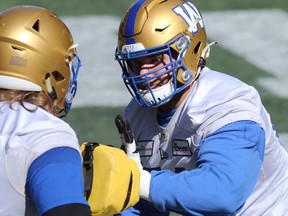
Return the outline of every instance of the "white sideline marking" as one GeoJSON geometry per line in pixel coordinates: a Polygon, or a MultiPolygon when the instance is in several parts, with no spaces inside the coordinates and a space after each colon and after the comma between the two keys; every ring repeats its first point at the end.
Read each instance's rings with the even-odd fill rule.
{"type": "Polygon", "coordinates": [[[114,52],[117,42],[117,33],[120,21],[120,18],[108,16],[84,16],[82,17],[64,17],[63,20],[71,30],[75,43],[80,44],[77,48],[79,56],[82,62],[82,67],[80,70],[78,81],[78,88],[73,107],[96,106],[123,106],[128,103],[131,97],[123,83],[121,76],[121,70],[119,65],[114,59],[114,52]]]}
{"type": "Polygon", "coordinates": [[[288,13],[281,10],[274,9],[272,10],[256,10],[234,11],[211,12],[203,14],[204,20],[206,24],[207,34],[209,38],[220,41],[220,45],[238,55],[242,56],[244,59],[276,77],[270,78],[259,78],[258,83],[279,97],[288,98],[287,84],[288,82],[288,48],[288,13]]]}

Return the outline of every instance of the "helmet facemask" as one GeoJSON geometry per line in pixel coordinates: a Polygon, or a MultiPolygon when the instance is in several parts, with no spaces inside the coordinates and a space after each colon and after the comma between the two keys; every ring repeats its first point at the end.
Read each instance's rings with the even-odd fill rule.
{"type": "Polygon", "coordinates": [[[67,57],[69,61],[69,65],[71,76],[71,83],[65,99],[65,114],[67,115],[72,105],[72,103],[77,91],[77,80],[79,71],[81,66],[81,62],[79,57],[77,56],[75,52],[72,55],[72,57],[68,54],[70,50],[75,48],[79,45],[78,44],[74,44],[69,48],[67,53],[66,56],[67,57]]]}
{"type": "Polygon", "coordinates": [[[152,47],[154,48],[143,49],[143,45],[139,44],[131,44],[128,46],[123,46],[122,51],[120,52],[116,50],[116,59],[119,63],[123,72],[122,77],[126,86],[130,93],[140,106],[145,107],[156,107],[167,103],[173,96],[181,91],[189,85],[193,78],[192,72],[183,64],[183,57],[190,43],[188,37],[182,34],[162,46],[152,47]],[[140,58],[153,56],[154,55],[164,54],[165,53],[169,55],[170,62],[165,64],[162,66],[141,75],[134,74],[130,66],[130,61],[140,58]],[[165,75],[171,76],[170,80],[165,84],[156,88],[152,88],[150,84],[152,80],[154,80],[165,75]],[[177,76],[180,69],[182,72],[182,83],[178,83],[177,76]],[[172,47],[177,47],[178,51],[177,53],[172,47]],[[140,87],[145,85],[145,89],[140,87]],[[157,72],[163,70],[161,73],[157,72]]]}

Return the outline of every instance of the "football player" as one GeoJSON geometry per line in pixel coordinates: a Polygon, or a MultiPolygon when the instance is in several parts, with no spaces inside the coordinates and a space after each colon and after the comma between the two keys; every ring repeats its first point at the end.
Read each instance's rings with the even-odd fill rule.
{"type": "Polygon", "coordinates": [[[0,159],[0,215],[6,215],[21,216],[25,215],[64,216],[91,215],[90,208],[84,197],[84,188],[81,153],[76,135],[69,125],[59,118],[65,116],[69,111],[77,89],[77,77],[81,64],[77,54],[71,33],[64,23],[52,12],[43,8],[32,6],[15,6],[0,13],[0,53],[1,57],[0,66],[0,148],[1,152],[0,159]]]}
{"type": "Polygon", "coordinates": [[[123,125],[130,123],[131,131],[127,126],[126,138],[130,133],[130,139],[124,139],[127,155],[137,162],[141,171],[140,202],[132,208],[125,211],[120,215],[169,215],[169,212],[176,212],[182,215],[274,215],[288,215],[288,154],[281,145],[268,113],[263,105],[256,89],[231,76],[208,68],[206,63],[212,43],[208,44],[205,27],[201,14],[192,2],[185,0],[138,0],[129,8],[120,24],[118,36],[118,46],[114,55],[123,70],[122,78],[133,98],[124,111],[124,119],[119,116],[115,119],[123,125]],[[136,145],[132,138],[133,131],[136,145]]]}
{"type": "Polygon", "coordinates": [[[93,142],[86,142],[80,147],[75,133],[70,126],[61,119],[67,115],[70,109],[77,90],[77,79],[81,63],[76,51],[76,45],[68,28],[54,13],[44,8],[33,6],[15,6],[0,13],[0,149],[1,153],[0,160],[0,215],[27,216],[37,215],[50,216],[86,216],[90,215],[105,216],[117,213],[136,204],[139,200],[139,191],[140,173],[136,162],[127,157],[123,151],[117,148],[93,142]]]}

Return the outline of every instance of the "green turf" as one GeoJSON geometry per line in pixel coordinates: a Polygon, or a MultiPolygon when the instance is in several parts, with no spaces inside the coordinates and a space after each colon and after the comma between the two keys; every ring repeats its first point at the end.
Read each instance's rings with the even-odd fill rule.
{"type": "Polygon", "coordinates": [[[113,145],[119,147],[120,141],[118,133],[116,127],[114,123],[114,119],[117,114],[122,114],[123,107],[87,107],[85,108],[78,108],[72,109],[67,117],[66,121],[73,127],[77,134],[80,142],[87,141],[94,141],[107,144],[113,145]]]}
{"type": "MultiPolygon", "coordinates": [[[[122,16],[133,1],[131,0],[66,0],[11,0],[7,1],[1,1],[0,10],[2,10],[12,6],[24,4],[29,5],[36,5],[48,8],[61,16],[66,15],[72,16],[85,15],[97,14],[98,15],[111,15],[122,16]]],[[[200,11],[221,10],[233,10],[235,9],[240,10],[244,9],[275,8],[280,8],[284,10],[288,11],[288,7],[287,0],[273,0],[275,1],[267,0],[246,1],[240,0],[223,0],[211,1],[213,0],[206,1],[197,0],[193,1],[200,11]]]]}
{"type": "Polygon", "coordinates": [[[268,112],[270,113],[272,121],[276,128],[278,133],[288,133],[287,121],[288,99],[281,98],[277,97],[273,94],[258,84],[257,81],[258,78],[268,78],[272,76],[264,71],[249,63],[239,56],[229,52],[219,46],[212,46],[211,57],[207,60],[207,65],[212,68],[226,73],[236,77],[250,85],[254,86],[259,92],[263,103],[268,112]]]}

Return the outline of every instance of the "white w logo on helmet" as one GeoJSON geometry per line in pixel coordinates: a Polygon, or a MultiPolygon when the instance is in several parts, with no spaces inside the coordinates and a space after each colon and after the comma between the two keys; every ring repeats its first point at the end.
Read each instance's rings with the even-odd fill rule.
{"type": "Polygon", "coordinates": [[[142,43],[137,43],[133,44],[128,44],[123,46],[122,48],[122,52],[133,52],[141,50],[144,50],[145,49],[142,43]]]}
{"type": "Polygon", "coordinates": [[[204,24],[201,17],[200,13],[194,5],[190,2],[186,2],[174,8],[173,10],[177,15],[181,16],[183,20],[187,23],[189,27],[189,31],[193,33],[197,33],[198,29],[196,24],[199,22],[201,28],[204,28],[204,24]]]}

